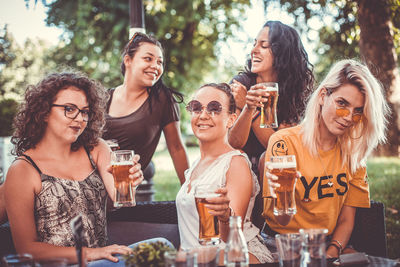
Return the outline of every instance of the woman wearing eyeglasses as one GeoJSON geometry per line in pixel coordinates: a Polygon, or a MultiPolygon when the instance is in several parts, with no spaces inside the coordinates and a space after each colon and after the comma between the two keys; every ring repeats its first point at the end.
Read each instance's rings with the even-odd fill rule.
{"type": "Polygon", "coordinates": [[[255,263],[259,262],[264,263],[272,260],[271,256],[266,249],[259,234],[259,229],[251,223],[250,217],[256,195],[260,189],[256,176],[251,170],[251,165],[246,155],[235,149],[228,143],[228,131],[236,120],[235,107],[235,102],[228,84],[205,84],[198,89],[193,98],[187,105],[187,109],[191,114],[191,124],[194,135],[198,138],[201,156],[185,173],[185,181],[177,195],[176,200],[181,247],[185,249],[199,246],[199,217],[196,207],[194,193],[196,186],[203,184],[216,184],[222,187],[215,192],[221,195],[215,198],[208,198],[206,207],[211,209],[210,213],[218,217],[220,237],[226,242],[229,231],[229,225],[228,220],[231,215],[242,216],[243,230],[248,246],[250,254],[250,262],[255,263]]]}
{"type": "MultiPolygon", "coordinates": [[[[119,260],[112,254],[125,254],[130,251],[129,247],[116,245],[106,246],[107,237],[106,226],[106,205],[107,193],[113,200],[114,192],[113,176],[108,171],[110,160],[110,150],[104,140],[99,138],[104,124],[105,92],[100,84],[79,73],[65,72],[50,74],[35,86],[31,85],[26,90],[24,102],[14,120],[15,131],[12,140],[17,158],[9,168],[4,188],[7,213],[15,247],[18,253],[30,253],[37,260],[60,257],[65,258],[71,263],[76,263],[75,242],[70,223],[73,218],[81,213],[83,225],[83,246],[87,261],[100,259],[119,260]]],[[[134,184],[138,185],[143,179],[143,175],[137,162],[140,157],[136,155],[130,173],[130,178],[136,178],[134,184]]]]}
{"type": "Polygon", "coordinates": [[[152,157],[160,140],[161,132],[164,134],[169,152],[173,161],[176,172],[181,183],[184,183],[184,172],[189,166],[186,151],[181,136],[179,120],[180,116],[178,102],[182,102],[183,98],[181,94],[167,87],[162,80],[164,69],[164,60],[163,49],[160,43],[154,38],[141,33],[136,33],[125,47],[122,55],[121,72],[124,77],[123,84],[109,90],[110,96],[107,108],[105,132],[103,136],[104,140],[116,139],[120,148],[133,150],[140,155],[140,163],[144,171],[146,181],[154,175],[154,168],[151,162],[152,157]]]}
{"type": "Polygon", "coordinates": [[[299,126],[281,130],[271,136],[266,153],[266,161],[270,156],[295,155],[299,174],[295,186],[295,196],[297,212],[287,225],[272,213],[272,205],[275,189],[279,185],[275,182],[277,177],[266,171],[263,190],[264,200],[264,215],[267,223],[272,230],[265,238],[268,242],[274,233],[283,233],[296,232],[301,228],[327,228],[330,239],[327,249],[327,257],[337,257],[348,244],[354,225],[355,212],[357,207],[368,208],[370,204],[366,162],[367,158],[377,145],[385,141],[385,132],[389,110],[380,83],[375,79],[366,66],[354,60],[342,60],[335,64],[312,95],[306,109],[305,117],[299,126]]]}

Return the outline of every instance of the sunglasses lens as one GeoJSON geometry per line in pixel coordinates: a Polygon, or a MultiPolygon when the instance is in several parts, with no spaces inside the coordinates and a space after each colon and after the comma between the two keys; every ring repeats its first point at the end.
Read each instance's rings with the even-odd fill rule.
{"type": "Polygon", "coordinates": [[[210,113],[214,113],[219,114],[222,110],[222,105],[217,101],[212,101],[208,103],[207,108],[207,112],[210,113]]]}
{"type": "Polygon", "coordinates": [[[200,113],[202,110],[202,106],[200,102],[196,100],[193,100],[189,102],[186,108],[189,112],[200,113]]]}
{"type": "Polygon", "coordinates": [[[337,108],[336,111],[337,116],[342,117],[348,116],[350,112],[348,109],[342,108],[337,108]]]}
{"type": "Polygon", "coordinates": [[[358,122],[361,120],[362,115],[360,114],[354,114],[352,117],[353,122],[357,123],[358,122]]]}

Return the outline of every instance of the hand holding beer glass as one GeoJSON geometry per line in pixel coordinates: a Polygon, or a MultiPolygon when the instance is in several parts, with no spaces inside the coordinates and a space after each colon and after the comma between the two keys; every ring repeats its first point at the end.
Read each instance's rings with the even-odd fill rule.
{"type": "Polygon", "coordinates": [[[268,101],[261,107],[260,124],[260,128],[277,128],[278,126],[277,113],[277,105],[279,93],[278,87],[278,83],[272,82],[264,82],[266,83],[261,83],[265,88],[264,90],[269,93],[268,101]]]}
{"type": "Polygon", "coordinates": [[[274,199],[274,208],[273,212],[278,222],[282,225],[287,225],[295,214],[297,213],[294,193],[295,189],[295,185],[298,175],[296,169],[296,159],[294,155],[287,155],[285,156],[275,156],[271,157],[269,162],[266,162],[265,169],[266,167],[265,174],[268,181],[270,192],[274,199]]]}
{"type": "Polygon", "coordinates": [[[218,195],[217,190],[221,187],[215,184],[198,184],[194,189],[194,194],[195,198],[196,206],[199,216],[199,243],[202,245],[214,245],[220,243],[220,238],[218,217],[209,213],[215,211],[206,206],[211,205],[215,203],[209,201],[211,200],[209,199],[222,197],[220,193],[218,195]]]}
{"type": "Polygon", "coordinates": [[[114,207],[128,207],[136,205],[135,199],[136,189],[139,184],[143,178],[143,174],[140,178],[132,179],[130,176],[132,170],[130,170],[134,164],[134,150],[116,150],[111,152],[111,161],[112,173],[114,178],[115,194],[114,207]]]}

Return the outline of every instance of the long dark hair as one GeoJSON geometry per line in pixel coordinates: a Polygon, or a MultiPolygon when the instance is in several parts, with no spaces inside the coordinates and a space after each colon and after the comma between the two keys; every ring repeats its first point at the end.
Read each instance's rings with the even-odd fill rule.
{"type": "MultiPolygon", "coordinates": [[[[313,65],[309,62],[308,55],[304,48],[299,35],[295,29],[278,21],[267,21],[263,27],[269,27],[269,42],[274,58],[273,67],[278,76],[279,91],[278,106],[278,119],[279,123],[298,123],[304,114],[307,101],[313,90],[315,80],[313,73],[313,65]]],[[[251,73],[251,58],[248,58],[245,68],[245,73],[255,78],[257,74],[251,73]]]]}
{"type": "MultiPolygon", "coordinates": [[[[134,34],[134,35],[125,46],[122,54],[121,71],[122,75],[125,76],[126,67],[123,59],[126,54],[131,58],[133,58],[142,43],[150,43],[155,45],[159,47],[162,52],[164,58],[164,50],[161,44],[155,37],[147,35],[143,33],[138,32],[134,34]]],[[[146,88],[149,95],[150,102],[150,109],[151,107],[151,100],[153,97],[158,101],[160,91],[165,92],[169,101],[173,101],[179,103],[183,103],[183,94],[172,89],[166,86],[163,81],[161,76],[157,82],[153,86],[146,88]]],[[[164,61],[164,72],[165,70],[165,59],[164,61]]]]}
{"type": "Polygon", "coordinates": [[[107,96],[103,86],[98,82],[88,78],[85,74],[78,72],[63,72],[49,74],[36,85],[29,85],[26,90],[25,95],[25,100],[22,104],[14,120],[14,125],[15,131],[12,137],[11,141],[15,146],[12,153],[19,156],[27,150],[36,146],[42,138],[47,127],[46,118],[49,114],[58,92],[71,86],[76,87],[85,93],[89,106],[90,113],[89,120],[85,129],[75,142],[70,146],[74,152],[84,145],[87,149],[92,150],[94,146],[98,144],[98,138],[101,137],[102,130],[105,123],[104,115],[107,96]]]}

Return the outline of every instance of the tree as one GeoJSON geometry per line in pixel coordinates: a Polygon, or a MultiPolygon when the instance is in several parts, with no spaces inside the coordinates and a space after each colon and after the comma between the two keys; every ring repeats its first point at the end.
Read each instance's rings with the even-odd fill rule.
{"type": "MultiPolygon", "coordinates": [[[[167,66],[165,76],[166,83],[176,89],[183,92],[191,91],[199,86],[205,76],[214,69],[218,51],[217,42],[225,40],[232,35],[232,31],[239,27],[240,21],[237,16],[244,13],[245,7],[249,5],[250,0],[215,0],[211,1],[195,0],[177,0],[173,1],[159,0],[157,1],[144,1],[146,31],[156,36],[164,46],[166,54],[165,58],[167,66]]],[[[123,47],[128,40],[129,18],[129,11],[128,1],[80,0],[75,1],[61,0],[55,0],[49,4],[47,23],[64,29],[63,42],[53,56],[56,61],[79,69],[102,82],[107,87],[115,86],[121,83],[121,76],[119,66],[123,47]]]]}
{"type": "MultiPolygon", "coordinates": [[[[295,17],[295,25],[304,35],[310,29],[319,31],[319,43],[316,51],[320,56],[315,69],[318,77],[322,77],[332,64],[340,58],[358,58],[367,63],[372,71],[384,86],[388,103],[392,110],[388,132],[388,143],[378,148],[378,155],[398,156],[400,149],[400,81],[398,71],[397,55],[400,51],[400,4],[398,0],[355,0],[351,1],[341,0],[326,0],[322,1],[306,0],[299,1],[291,0],[274,0],[279,3],[283,9],[295,17]],[[315,21],[323,22],[324,27],[314,28],[315,21]]],[[[264,0],[265,7],[269,5],[271,1],[264,0]]]]}

